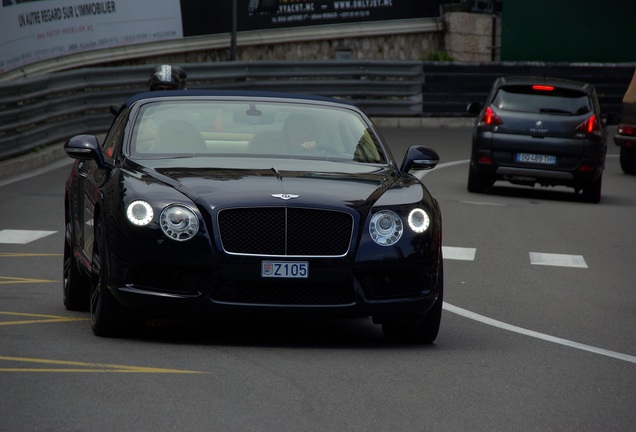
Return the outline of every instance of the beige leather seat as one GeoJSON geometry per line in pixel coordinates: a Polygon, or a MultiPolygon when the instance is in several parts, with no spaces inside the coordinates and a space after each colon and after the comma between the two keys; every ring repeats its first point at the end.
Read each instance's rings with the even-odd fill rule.
{"type": "Polygon", "coordinates": [[[279,131],[263,131],[254,135],[249,142],[249,152],[256,154],[285,154],[285,143],[283,133],[279,131]]]}
{"type": "Polygon", "coordinates": [[[186,121],[180,120],[167,120],[160,125],[157,135],[157,139],[154,151],[160,153],[196,153],[205,152],[207,147],[203,138],[199,132],[195,129],[193,125],[186,121]]]}

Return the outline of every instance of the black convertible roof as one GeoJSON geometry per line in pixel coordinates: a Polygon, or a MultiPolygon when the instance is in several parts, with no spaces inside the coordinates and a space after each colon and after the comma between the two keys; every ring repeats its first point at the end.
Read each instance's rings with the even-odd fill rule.
{"type": "Polygon", "coordinates": [[[290,99],[336,103],[348,106],[355,106],[349,102],[329,97],[308,94],[304,94],[277,92],[260,91],[238,90],[169,90],[165,91],[144,92],[134,95],[125,102],[124,106],[129,106],[140,100],[171,97],[179,98],[188,97],[242,97],[290,99]]]}

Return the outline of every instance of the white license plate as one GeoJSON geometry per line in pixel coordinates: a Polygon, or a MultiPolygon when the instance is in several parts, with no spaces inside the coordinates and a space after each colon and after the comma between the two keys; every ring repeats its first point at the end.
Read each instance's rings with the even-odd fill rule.
{"type": "Polygon", "coordinates": [[[282,261],[262,261],[261,268],[261,277],[280,278],[308,278],[308,262],[282,261]]]}
{"type": "Polygon", "coordinates": [[[554,165],[558,162],[556,156],[548,155],[535,154],[521,153],[517,153],[516,158],[516,162],[534,163],[541,164],[554,165]]]}

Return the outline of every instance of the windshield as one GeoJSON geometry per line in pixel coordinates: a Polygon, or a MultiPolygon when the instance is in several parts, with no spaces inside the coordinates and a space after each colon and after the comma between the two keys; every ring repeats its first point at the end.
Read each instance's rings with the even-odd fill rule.
{"type": "Polygon", "coordinates": [[[588,113],[592,110],[589,99],[585,93],[576,90],[554,87],[550,90],[542,89],[538,90],[529,85],[518,85],[514,86],[506,86],[499,89],[493,103],[496,107],[504,110],[535,113],[550,113],[572,115],[580,115],[588,113]]]}
{"type": "Polygon", "coordinates": [[[149,102],[142,106],[136,116],[129,148],[130,156],[140,159],[198,156],[224,156],[318,158],[341,159],[366,163],[386,163],[386,157],[382,147],[361,117],[350,110],[306,104],[263,101],[230,101],[208,100],[185,101],[181,100],[170,101],[163,100],[149,102]]]}

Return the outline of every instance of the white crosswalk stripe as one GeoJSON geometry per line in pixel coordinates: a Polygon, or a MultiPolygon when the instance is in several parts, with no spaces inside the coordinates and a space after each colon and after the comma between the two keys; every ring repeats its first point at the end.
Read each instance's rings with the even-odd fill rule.
{"type": "MultiPolygon", "coordinates": [[[[578,268],[588,268],[587,264],[583,256],[577,255],[558,254],[548,253],[530,252],[529,254],[530,264],[535,265],[578,268]]],[[[443,246],[442,249],[443,259],[448,260],[475,261],[476,248],[455,247],[447,246],[443,246]]]]}
{"type": "Polygon", "coordinates": [[[470,261],[474,261],[476,252],[476,248],[468,248],[458,247],[442,246],[442,254],[444,259],[459,260],[470,261]]]}
{"type": "Polygon", "coordinates": [[[26,244],[40,239],[53,234],[58,231],[27,230],[21,230],[5,229],[0,231],[0,244],[26,244]]]}
{"type": "Polygon", "coordinates": [[[583,256],[577,255],[557,254],[545,253],[529,252],[531,264],[536,265],[583,268],[588,268],[583,256]]]}

